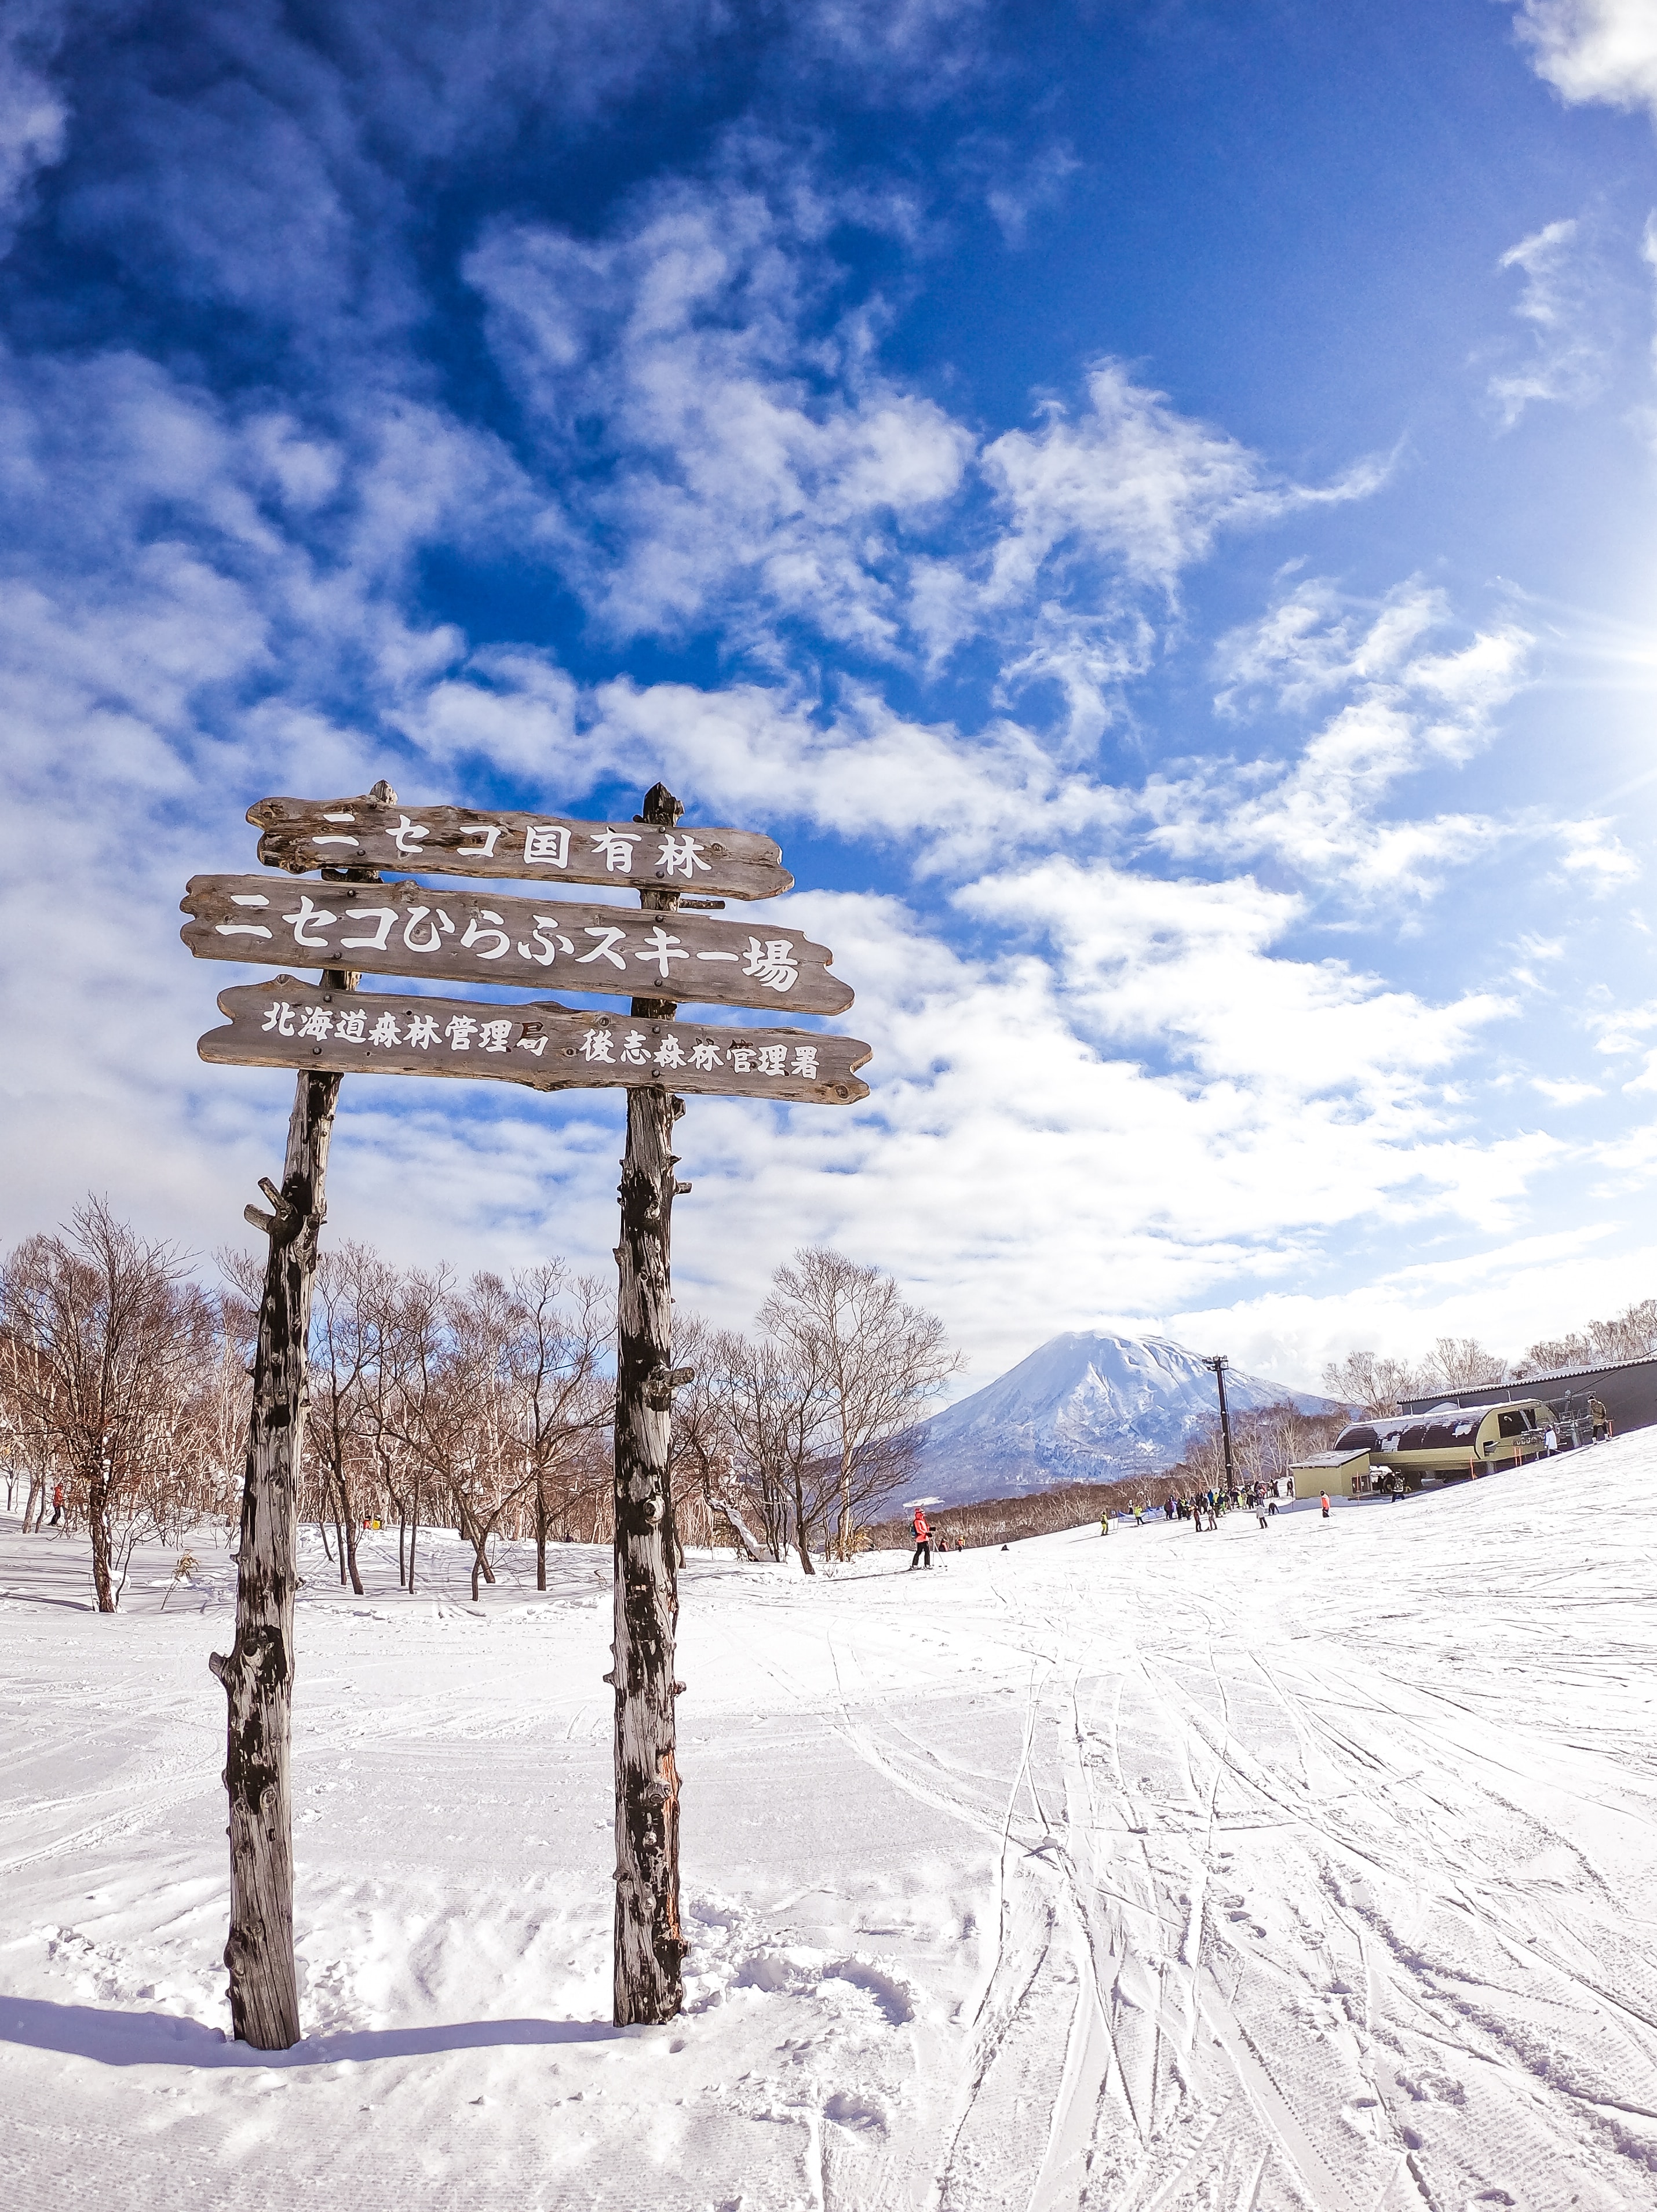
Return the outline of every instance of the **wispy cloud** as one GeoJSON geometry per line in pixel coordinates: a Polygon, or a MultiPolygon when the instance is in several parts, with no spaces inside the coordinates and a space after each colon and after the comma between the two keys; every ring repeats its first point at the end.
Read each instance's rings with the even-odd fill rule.
{"type": "Polygon", "coordinates": [[[1528,326],[1532,343],[1527,361],[1490,377],[1487,391],[1500,411],[1503,427],[1510,429],[1534,401],[1585,405],[1604,390],[1606,373],[1606,349],[1596,304],[1593,276],[1581,240],[1577,220],[1556,221],[1517,243],[1500,258],[1499,268],[1520,271],[1523,289],[1513,313],[1528,326]]]}
{"type": "Polygon", "coordinates": [[[1260,623],[1230,635],[1221,647],[1222,709],[1240,717],[1265,700],[1300,713],[1336,703],[1333,714],[1292,754],[1240,763],[1215,757],[1150,780],[1145,799],[1154,845],[1174,860],[1222,854],[1238,860],[1268,856],[1356,904],[1418,901],[1434,894],[1451,863],[1502,834],[1494,823],[1460,810],[1422,815],[1399,810],[1395,795],[1405,780],[1429,767],[1462,763],[1488,741],[1495,715],[1521,680],[1528,638],[1508,624],[1459,639],[1443,594],[1413,581],[1366,610],[1348,605],[1326,581],[1296,585],[1260,623]]]}

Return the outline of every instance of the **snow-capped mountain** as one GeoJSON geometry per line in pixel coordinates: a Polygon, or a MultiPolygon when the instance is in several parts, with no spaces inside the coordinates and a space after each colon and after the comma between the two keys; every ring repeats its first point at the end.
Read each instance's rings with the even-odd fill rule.
{"type": "MultiPolygon", "coordinates": [[[[1170,1340],[1083,1331],[1055,1336],[993,1382],[922,1424],[923,1457],[911,1487],[917,1495],[956,1505],[987,1497],[1016,1495],[1073,1481],[1108,1481],[1171,1466],[1217,1413],[1216,1379],[1199,1355],[1170,1340]]],[[[1290,1400],[1306,1413],[1339,1410],[1337,1401],[1227,1369],[1227,1396],[1235,1411],[1290,1400]]]]}

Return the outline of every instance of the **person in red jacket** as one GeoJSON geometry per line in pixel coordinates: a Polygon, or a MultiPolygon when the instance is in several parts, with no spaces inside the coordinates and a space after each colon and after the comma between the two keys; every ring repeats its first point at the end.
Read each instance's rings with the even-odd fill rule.
{"type": "Polygon", "coordinates": [[[913,1516],[913,1526],[915,1536],[915,1547],[909,1571],[913,1571],[917,1565],[924,1565],[929,1571],[932,1566],[930,1528],[921,1508],[917,1505],[913,1516]]]}

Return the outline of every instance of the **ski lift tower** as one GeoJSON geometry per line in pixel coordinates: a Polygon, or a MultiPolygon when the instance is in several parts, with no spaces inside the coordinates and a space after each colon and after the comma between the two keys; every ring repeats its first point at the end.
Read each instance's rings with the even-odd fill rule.
{"type": "Polygon", "coordinates": [[[1235,1487],[1231,1438],[1223,1373],[1229,1364],[1226,1355],[1215,1355],[1205,1358],[1202,1363],[1216,1375],[1222,1432],[1226,1485],[1228,1489],[1235,1487]]]}

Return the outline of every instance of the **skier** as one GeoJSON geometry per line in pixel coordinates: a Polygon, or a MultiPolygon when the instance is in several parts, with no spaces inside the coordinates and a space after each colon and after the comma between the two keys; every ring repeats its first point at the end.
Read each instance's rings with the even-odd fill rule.
{"type": "Polygon", "coordinates": [[[1101,1523],[1101,1536],[1108,1537],[1111,1531],[1110,1516],[1108,1511],[1102,1516],[1101,1523]]]}
{"type": "Polygon", "coordinates": [[[1329,1496],[1323,1492],[1320,1496],[1321,1515],[1322,1519],[1326,1522],[1329,1518],[1331,1508],[1329,1496]]]}
{"type": "Polygon", "coordinates": [[[57,1527],[64,1522],[65,1496],[61,1480],[54,1483],[52,1492],[52,1513],[49,1525],[57,1527]]]}
{"type": "Polygon", "coordinates": [[[915,1537],[915,1548],[908,1571],[913,1571],[917,1565],[923,1565],[930,1571],[932,1565],[930,1530],[922,1509],[918,1505],[913,1513],[913,1527],[915,1537]]]}

